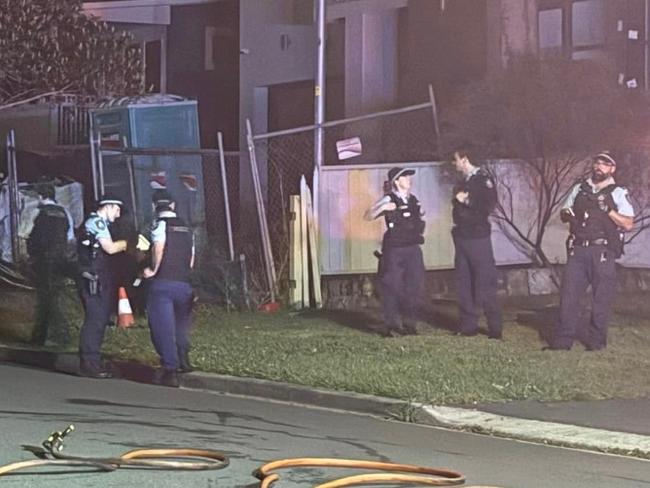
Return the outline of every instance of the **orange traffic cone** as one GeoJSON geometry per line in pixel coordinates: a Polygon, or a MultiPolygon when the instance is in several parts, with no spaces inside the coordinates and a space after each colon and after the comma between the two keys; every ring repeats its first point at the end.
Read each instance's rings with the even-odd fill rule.
{"type": "Polygon", "coordinates": [[[125,288],[120,286],[118,294],[118,319],[117,324],[119,328],[126,328],[131,327],[134,323],[134,319],[132,311],[125,288]]]}

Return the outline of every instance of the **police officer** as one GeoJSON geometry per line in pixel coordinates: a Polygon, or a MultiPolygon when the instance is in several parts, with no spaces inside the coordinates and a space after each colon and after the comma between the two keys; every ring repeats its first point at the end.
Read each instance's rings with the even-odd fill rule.
{"type": "Polygon", "coordinates": [[[455,271],[459,308],[459,325],[457,334],[467,336],[474,336],[478,334],[479,308],[482,308],[487,320],[489,338],[502,339],[502,322],[500,309],[497,299],[497,274],[490,235],[491,227],[488,219],[497,202],[497,195],[494,182],[490,175],[483,169],[473,165],[466,150],[454,151],[452,162],[456,170],[462,174],[463,179],[454,189],[452,204],[453,209],[452,213],[453,221],[452,236],[455,248],[455,271]]]}
{"type": "Polygon", "coordinates": [[[561,291],[560,316],[548,348],[552,350],[570,350],[573,344],[580,312],[580,299],[590,284],[592,288],[592,315],[584,341],[588,352],[606,348],[608,322],[617,284],[615,260],[623,253],[623,232],[633,229],[634,210],[628,199],[628,191],[615,183],[616,161],[610,153],[604,152],[594,156],[591,176],[573,187],[560,213],[561,220],[570,225],[570,234],[567,240],[567,262],[564,272],[561,291]]]}
{"type": "Polygon", "coordinates": [[[192,230],[175,213],[175,203],[168,191],[160,190],[154,193],[154,203],[156,216],[151,233],[151,265],[143,270],[143,277],[149,280],[146,305],[152,341],[160,357],[161,367],[157,375],[157,382],[163,386],[179,387],[177,372],[191,372],[192,368],[189,358],[190,343],[191,311],[193,300],[193,292],[189,282],[191,270],[194,264],[194,238],[192,230]]]}
{"type": "Polygon", "coordinates": [[[39,195],[38,213],[34,221],[33,228],[27,241],[27,250],[32,259],[37,295],[36,319],[32,335],[32,343],[42,345],[49,343],[65,345],[69,340],[68,324],[60,305],[60,296],[64,286],[68,263],[70,244],[74,242],[73,222],[68,210],[55,202],[55,186],[50,183],[39,183],[36,188],[39,195]]]}
{"type": "Polygon", "coordinates": [[[410,191],[411,185],[411,176],[416,172],[411,169],[395,167],[388,170],[387,194],[372,205],[364,214],[365,220],[373,220],[381,215],[385,217],[386,229],[383,237],[382,250],[379,266],[379,274],[384,316],[383,336],[388,337],[398,334],[416,334],[416,316],[418,301],[424,278],[424,265],[422,251],[420,245],[424,243],[423,235],[425,224],[419,201],[410,191]]]}
{"type": "Polygon", "coordinates": [[[110,225],[120,217],[123,204],[122,200],[109,196],[104,196],[97,203],[97,210],[89,215],[83,225],[78,239],[79,279],[80,291],[85,313],[84,320],[80,333],[80,373],[84,376],[96,378],[109,378],[112,374],[102,366],[100,353],[106,327],[115,308],[117,297],[115,271],[110,264],[109,256],[127,250],[127,240],[112,241],[110,225]]]}

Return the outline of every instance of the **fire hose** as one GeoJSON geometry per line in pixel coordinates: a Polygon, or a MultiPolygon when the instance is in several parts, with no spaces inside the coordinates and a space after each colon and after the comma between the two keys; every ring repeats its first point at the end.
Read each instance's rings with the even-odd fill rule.
{"type": "MultiPolygon", "coordinates": [[[[210,470],[223,469],[229,465],[229,458],[219,451],[200,449],[177,448],[165,449],[138,449],[129,451],[117,457],[101,458],[89,458],[62,454],[64,438],[74,430],[72,424],[62,432],[54,432],[42,443],[42,447],[22,446],[40,459],[16,462],[0,467],[0,476],[20,470],[49,466],[60,466],[93,468],[99,471],[113,471],[121,467],[129,467],[155,469],[191,470],[210,470]]],[[[447,469],[426,467],[408,464],[329,458],[294,458],[273,461],[265,464],[253,472],[253,476],[260,480],[259,488],[271,488],[280,478],[276,471],[284,469],[311,467],[361,469],[381,472],[367,473],[347,476],[317,485],[313,488],[342,488],[363,485],[405,484],[427,486],[464,486],[465,478],[461,473],[447,469]]],[[[478,486],[464,488],[491,488],[478,486]]]]}
{"type": "Polygon", "coordinates": [[[215,450],[183,448],[147,449],[138,449],[129,451],[117,457],[101,458],[90,458],[63,454],[63,439],[75,429],[72,424],[62,432],[54,432],[42,443],[43,447],[29,446],[22,446],[40,459],[16,462],[0,467],[0,476],[20,470],[49,466],[87,467],[96,469],[100,471],[113,471],[121,467],[131,467],[157,469],[190,470],[210,470],[223,469],[229,465],[229,458],[224,454],[215,450]]]}
{"type": "MultiPolygon", "coordinates": [[[[303,467],[314,467],[360,469],[378,471],[384,471],[384,473],[367,473],[343,477],[314,486],[314,488],[342,488],[363,485],[407,484],[411,486],[419,485],[424,486],[457,486],[464,485],[466,479],[461,473],[447,469],[426,467],[415,465],[395,463],[331,458],[296,458],[273,461],[265,464],[253,472],[253,476],[260,480],[259,488],[270,488],[279,480],[279,476],[275,471],[283,469],[303,467]]],[[[486,486],[465,486],[465,488],[491,488],[486,486]]]]}

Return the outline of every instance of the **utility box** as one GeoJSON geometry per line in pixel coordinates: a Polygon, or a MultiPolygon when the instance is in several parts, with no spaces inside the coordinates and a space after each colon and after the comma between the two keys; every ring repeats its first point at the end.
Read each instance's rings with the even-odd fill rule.
{"type": "Polygon", "coordinates": [[[202,235],[205,229],[205,205],[202,163],[200,148],[197,102],[170,95],[146,95],[112,100],[91,111],[91,121],[94,132],[99,134],[101,139],[102,159],[101,171],[103,178],[104,192],[113,194],[129,202],[124,216],[121,220],[131,223],[135,229],[141,230],[153,219],[152,196],[156,189],[167,189],[176,201],[177,214],[202,235]]]}

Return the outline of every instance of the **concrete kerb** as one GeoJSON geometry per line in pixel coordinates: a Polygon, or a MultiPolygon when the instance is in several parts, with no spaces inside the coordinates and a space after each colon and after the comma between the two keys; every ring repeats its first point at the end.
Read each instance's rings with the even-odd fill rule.
{"type": "MultiPolygon", "coordinates": [[[[198,372],[181,375],[181,387],[238,395],[263,398],[324,408],[343,410],[389,418],[531,442],[650,459],[650,436],[616,432],[572,425],[502,416],[470,409],[428,405],[387,398],[348,392],[337,392],[272,381],[198,372]]],[[[51,352],[22,348],[16,348],[0,345],[0,361],[11,362],[73,374],[78,372],[78,359],[76,354],[51,352]]],[[[154,368],[134,363],[112,362],[113,369],[123,378],[144,383],[153,383],[154,368]]]]}
{"type": "Polygon", "coordinates": [[[532,420],[503,416],[471,409],[424,405],[422,409],[424,415],[429,417],[435,425],[536,443],[628,456],[650,459],[650,436],[619,432],[545,421],[532,420]]]}
{"type": "MultiPolygon", "coordinates": [[[[181,387],[218,392],[228,394],[256,397],[333,409],[350,411],[403,420],[408,420],[407,413],[412,404],[399,400],[349,392],[341,392],[317,389],[298,385],[252,378],[246,378],[199,372],[193,373],[180,375],[181,387]]],[[[0,345],[0,361],[10,362],[77,375],[79,362],[77,354],[58,353],[27,348],[19,348],[0,345]]],[[[110,361],[111,367],[117,377],[148,384],[154,383],[154,368],[137,363],[110,361]]]]}

